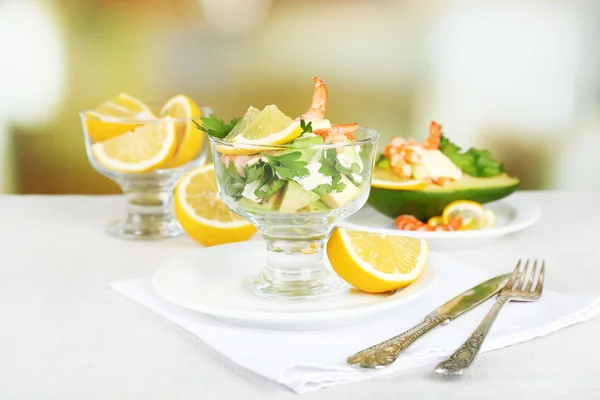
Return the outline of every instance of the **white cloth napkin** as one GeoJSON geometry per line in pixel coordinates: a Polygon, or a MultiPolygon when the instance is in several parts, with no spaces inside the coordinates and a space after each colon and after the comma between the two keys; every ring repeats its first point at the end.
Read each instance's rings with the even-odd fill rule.
{"type": "MultiPolygon", "coordinates": [[[[233,362],[255,373],[284,385],[299,393],[313,391],[326,387],[365,380],[442,361],[463,343],[491,307],[493,299],[444,326],[435,328],[414,343],[389,368],[373,370],[350,367],[345,362],[346,357],[364,348],[400,333],[420,322],[424,316],[459,293],[491,277],[491,274],[462,264],[446,256],[431,253],[430,260],[441,274],[430,291],[411,303],[403,305],[376,318],[349,327],[309,331],[277,331],[240,327],[220,322],[205,315],[172,305],[157,295],[149,278],[115,282],[111,286],[121,294],[139,303],[192,333],[233,362]]],[[[600,314],[600,295],[585,295],[569,296],[546,289],[538,303],[510,303],[506,304],[481,349],[485,352],[536,338],[600,314]]],[[[546,274],[553,273],[551,265],[546,274]]]]}

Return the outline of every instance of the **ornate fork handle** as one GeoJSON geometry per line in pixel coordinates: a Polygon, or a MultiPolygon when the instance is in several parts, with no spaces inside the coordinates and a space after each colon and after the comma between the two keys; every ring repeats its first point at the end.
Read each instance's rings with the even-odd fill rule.
{"type": "Polygon", "coordinates": [[[373,368],[384,367],[394,362],[401,352],[418,338],[433,328],[449,320],[449,317],[435,316],[428,316],[421,323],[401,334],[357,353],[347,359],[347,363],[365,368],[373,368]]]}
{"type": "Polygon", "coordinates": [[[468,368],[479,352],[480,348],[502,307],[506,303],[510,300],[510,296],[505,295],[498,297],[496,302],[479,325],[463,345],[458,348],[455,353],[446,360],[438,365],[435,369],[436,373],[447,375],[461,375],[464,369],[468,368]]]}

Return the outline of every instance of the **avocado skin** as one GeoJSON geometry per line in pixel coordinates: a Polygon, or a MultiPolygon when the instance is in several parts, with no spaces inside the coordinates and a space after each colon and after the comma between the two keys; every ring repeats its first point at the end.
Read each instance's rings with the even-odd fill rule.
{"type": "MultiPolygon", "coordinates": [[[[395,190],[372,187],[369,196],[368,203],[378,211],[390,217],[395,218],[400,215],[409,214],[424,222],[434,216],[441,215],[445,207],[452,202],[458,200],[472,200],[483,204],[497,200],[508,196],[517,190],[520,184],[519,180],[515,178],[508,186],[504,180],[502,186],[493,186],[488,183],[485,187],[453,188],[449,190],[430,190],[426,188],[422,190],[395,190]]],[[[480,178],[481,179],[492,180],[496,178],[480,178]]]]}

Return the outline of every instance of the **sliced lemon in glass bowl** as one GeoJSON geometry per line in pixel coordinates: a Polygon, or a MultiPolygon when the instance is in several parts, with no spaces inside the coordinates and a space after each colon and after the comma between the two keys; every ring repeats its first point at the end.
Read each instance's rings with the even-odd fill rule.
{"type": "Polygon", "coordinates": [[[161,110],[160,114],[161,118],[170,117],[178,119],[176,123],[176,130],[178,146],[172,159],[164,165],[164,168],[172,168],[180,166],[194,159],[201,152],[205,139],[205,133],[195,127],[192,122],[192,119],[197,119],[202,116],[202,111],[192,99],[184,95],[177,95],[167,101],[161,110]]]}
{"type": "Polygon", "coordinates": [[[358,289],[372,293],[379,293],[398,289],[409,285],[417,279],[426,266],[428,257],[428,245],[425,240],[407,237],[388,235],[337,228],[332,234],[327,245],[327,255],[334,270],[340,277],[358,289]]]}
{"type": "Polygon", "coordinates": [[[170,118],[159,122],[149,123],[133,130],[102,142],[98,142],[91,145],[91,151],[96,161],[104,167],[112,171],[127,173],[139,173],[151,171],[162,167],[171,160],[177,148],[177,139],[175,123],[170,118]]]}
{"type": "Polygon", "coordinates": [[[137,99],[124,93],[122,93],[106,101],[94,109],[89,110],[84,113],[85,117],[84,121],[87,135],[92,142],[104,141],[133,130],[143,124],[143,121],[151,120],[156,118],[149,106],[137,99]],[[136,123],[135,120],[140,120],[140,123],[136,123]]]}

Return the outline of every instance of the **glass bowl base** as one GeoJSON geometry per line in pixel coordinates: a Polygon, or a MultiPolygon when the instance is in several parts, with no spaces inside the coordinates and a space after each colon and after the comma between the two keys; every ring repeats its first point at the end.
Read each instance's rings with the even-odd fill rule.
{"type": "Polygon", "coordinates": [[[289,282],[284,283],[278,282],[276,283],[268,280],[265,274],[261,273],[247,278],[242,281],[242,289],[248,294],[269,299],[282,300],[320,299],[341,294],[349,290],[350,285],[341,279],[334,273],[331,272],[325,276],[313,281],[289,282]]]}
{"type": "Polygon", "coordinates": [[[174,218],[165,219],[151,218],[135,219],[130,217],[115,221],[108,225],[107,232],[113,236],[120,238],[136,240],[158,240],[179,236],[185,234],[178,221],[174,218]]]}

